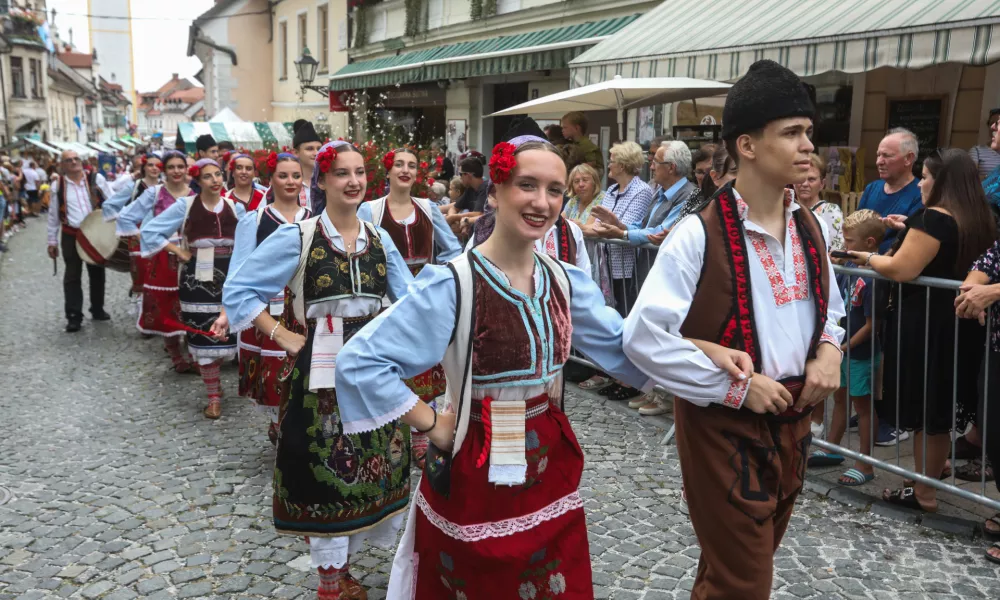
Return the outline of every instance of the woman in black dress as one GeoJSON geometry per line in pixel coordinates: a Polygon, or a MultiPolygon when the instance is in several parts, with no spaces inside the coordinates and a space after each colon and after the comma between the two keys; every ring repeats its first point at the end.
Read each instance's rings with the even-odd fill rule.
{"type": "MultiPolygon", "coordinates": [[[[953,369],[956,340],[953,290],[913,285],[892,287],[885,345],[884,400],[891,407],[899,406],[896,425],[901,429],[914,431],[915,470],[936,477],[944,470],[950,444],[950,433],[953,427],[963,428],[975,412],[977,372],[984,346],[984,330],[974,321],[962,320],[958,328],[958,370],[953,369]],[[953,396],[956,403],[953,422],[953,396]]],[[[855,261],[894,281],[904,283],[921,276],[963,280],[974,260],[991,246],[996,234],[975,166],[966,152],[952,149],[937,152],[925,159],[920,187],[925,208],[909,217],[892,256],[852,251],[855,261]]],[[[888,502],[931,512],[937,510],[936,489],[917,483],[894,491],[886,490],[882,497],[888,502]]]]}

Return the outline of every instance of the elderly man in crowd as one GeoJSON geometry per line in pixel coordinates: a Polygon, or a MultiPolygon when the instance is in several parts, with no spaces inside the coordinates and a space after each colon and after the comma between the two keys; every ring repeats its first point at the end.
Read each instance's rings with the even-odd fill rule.
{"type": "MultiPolygon", "coordinates": [[[[905,129],[898,128],[892,130],[883,138],[878,147],[876,164],[880,179],[867,185],[859,202],[858,209],[872,209],[884,218],[906,217],[916,212],[922,205],[918,182],[912,171],[919,152],[918,139],[913,133],[905,129]]],[[[888,227],[886,235],[879,247],[879,251],[883,254],[889,250],[896,238],[897,228],[888,227]]]]}

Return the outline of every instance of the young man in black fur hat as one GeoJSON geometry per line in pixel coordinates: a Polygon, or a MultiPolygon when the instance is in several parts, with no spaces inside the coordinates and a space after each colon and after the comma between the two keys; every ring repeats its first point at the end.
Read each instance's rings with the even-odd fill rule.
{"type": "Polygon", "coordinates": [[[310,206],[310,184],[315,164],[315,158],[322,145],[322,141],[316,132],[312,123],[302,118],[293,123],[293,152],[298,159],[302,168],[304,185],[300,194],[300,206],[310,206]]]}
{"type": "Polygon", "coordinates": [[[205,134],[198,137],[196,141],[197,159],[201,159],[208,158],[217,161],[219,160],[219,148],[217,143],[213,136],[208,134],[205,134]]]}
{"type": "Polygon", "coordinates": [[[702,550],[692,598],[699,600],[768,600],[771,591],[774,553],[780,544],[802,484],[811,439],[809,415],[813,406],[839,386],[844,307],[832,274],[825,227],[809,210],[798,207],[787,185],[803,182],[810,167],[813,104],[798,76],[771,60],[754,63],[745,76],[730,89],[724,110],[722,136],[739,169],[737,180],[721,189],[703,210],[677,224],[661,247],[652,270],[625,325],[624,350],[634,364],[675,396],[677,443],[692,522],[702,550]]]}

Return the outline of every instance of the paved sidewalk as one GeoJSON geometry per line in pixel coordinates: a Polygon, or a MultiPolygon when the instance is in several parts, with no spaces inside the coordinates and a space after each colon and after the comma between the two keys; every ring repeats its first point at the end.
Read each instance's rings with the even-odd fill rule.
{"type": "MultiPolygon", "coordinates": [[[[44,255],[44,228],[33,225],[11,242],[0,279],[5,311],[0,314],[0,415],[0,485],[14,496],[0,507],[0,600],[64,598],[109,599],[213,598],[226,599],[314,598],[316,582],[301,539],[274,534],[270,521],[270,478],[274,453],[265,436],[265,420],[236,395],[235,368],[224,369],[224,417],[214,422],[201,417],[204,391],[198,377],[174,375],[160,340],[143,340],[136,334],[125,293],[128,275],[108,274],[109,323],[85,322],[81,334],[63,333],[61,278],[51,277],[51,263],[44,255]]],[[[687,599],[699,551],[689,520],[678,512],[680,478],[675,448],[661,446],[665,421],[640,418],[623,406],[568,388],[567,409],[588,460],[581,491],[586,500],[596,597],[620,600],[687,599]]],[[[983,543],[879,516],[807,492],[799,505],[777,560],[774,598],[961,599],[1000,597],[1000,570],[982,560],[983,543]]],[[[391,551],[367,550],[354,560],[354,570],[376,600],[384,598],[391,551]]],[[[485,589],[468,600],[496,600],[485,589]]]]}

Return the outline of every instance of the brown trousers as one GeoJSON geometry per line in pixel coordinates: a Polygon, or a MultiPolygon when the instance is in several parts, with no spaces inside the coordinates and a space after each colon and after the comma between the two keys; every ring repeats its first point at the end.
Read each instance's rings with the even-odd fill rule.
{"type": "Polygon", "coordinates": [[[692,600],[769,600],[773,576],[773,557],[787,528],[795,500],[801,491],[811,437],[809,411],[793,422],[781,422],[753,413],[747,409],[736,410],[720,405],[705,408],[679,399],[675,402],[677,443],[691,520],[701,547],[699,567],[691,596],[692,600]]]}

